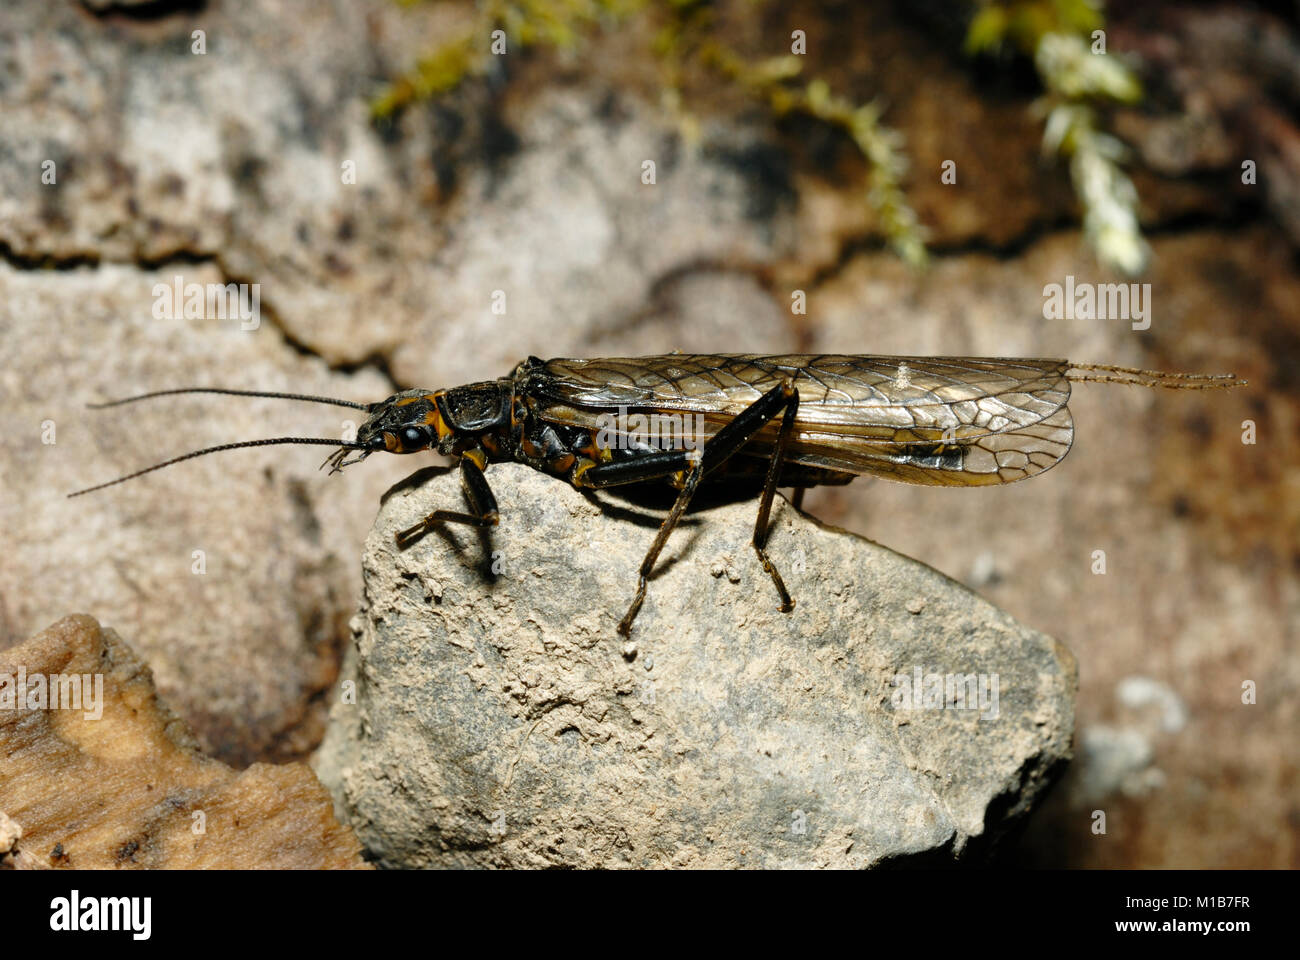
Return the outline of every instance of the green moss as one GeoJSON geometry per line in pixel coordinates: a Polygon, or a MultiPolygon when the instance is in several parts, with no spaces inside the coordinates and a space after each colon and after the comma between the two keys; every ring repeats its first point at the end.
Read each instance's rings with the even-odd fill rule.
{"type": "Polygon", "coordinates": [[[912,266],[923,267],[927,260],[923,230],[901,187],[901,180],[907,166],[902,150],[902,135],[880,123],[880,109],[874,104],[860,105],[833,93],[828,85],[818,78],[799,84],[802,64],[796,56],[781,57],[750,64],[718,44],[704,51],[705,60],[765,102],[774,115],[779,116],[794,112],[803,113],[842,131],[849,136],[867,162],[869,170],[866,201],[877,216],[879,226],[895,253],[912,266]]]}
{"type": "Polygon", "coordinates": [[[893,250],[908,263],[920,267],[926,260],[924,234],[900,184],[906,167],[901,136],[881,123],[879,108],[834,94],[823,80],[805,76],[803,57],[788,55],[752,62],[729,48],[718,38],[712,5],[702,0],[518,0],[483,0],[476,6],[476,25],[465,34],[437,48],[409,73],[387,86],[371,104],[376,118],[387,118],[410,103],[446,94],[468,79],[485,73],[492,57],[490,36],[494,30],[504,30],[509,50],[533,46],[558,49],[578,49],[586,36],[603,24],[618,24],[637,14],[651,13],[661,21],[649,47],[662,64],[664,80],[663,100],[689,138],[697,135],[695,121],[683,108],[683,75],[695,63],[717,72],[766,107],[775,118],[799,112],[843,131],[859,149],[868,167],[868,188],[864,196],[893,250]]]}
{"type": "MultiPolygon", "coordinates": [[[[586,38],[604,25],[617,26],[640,14],[653,18],[651,50],[663,67],[663,102],[688,138],[698,138],[698,123],[684,106],[684,77],[694,65],[714,71],[761,104],[775,118],[799,112],[846,133],[869,167],[864,199],[893,250],[908,263],[919,267],[926,262],[925,234],[901,186],[907,166],[900,134],[881,123],[880,108],[837,95],[824,80],[804,74],[804,57],[790,55],[754,60],[728,47],[718,35],[714,5],[701,0],[479,0],[475,26],[432,51],[412,71],[388,86],[371,104],[376,117],[386,118],[410,103],[443,95],[490,68],[493,30],[503,30],[509,50],[537,47],[564,50],[580,49],[586,38]]],[[[1121,167],[1125,154],[1121,144],[1102,130],[1097,107],[1105,103],[1134,103],[1142,97],[1139,81],[1119,57],[1093,53],[1091,35],[1105,24],[1099,7],[1091,0],[986,0],[971,19],[964,44],[970,55],[1014,53],[1032,58],[1046,92],[1037,107],[1045,118],[1043,151],[1068,162],[1072,183],[1082,208],[1085,235],[1101,263],[1133,275],[1143,270],[1150,252],[1138,226],[1136,189],[1121,167]]],[[[422,0],[397,0],[408,5],[422,0]]]]}
{"type": "Polygon", "coordinates": [[[453,90],[481,67],[474,48],[481,38],[475,31],[470,31],[420,60],[413,71],[385,87],[371,105],[373,115],[382,119],[387,118],[414,100],[428,99],[453,90]]]}
{"type": "Polygon", "coordinates": [[[966,36],[966,50],[973,54],[1002,52],[1009,48],[1031,57],[1045,89],[1044,99],[1035,106],[1045,118],[1043,152],[1068,161],[1073,187],[1083,210],[1085,235],[1100,263],[1131,275],[1143,272],[1151,253],[1138,224],[1136,190],[1121,165],[1127,155],[1122,143],[1102,130],[1097,107],[1106,103],[1136,103],[1143,95],[1137,78],[1119,57],[1094,51],[1093,34],[1104,26],[1100,8],[1087,0],[1017,0],[1013,2],[989,2],[973,16],[966,36]]]}

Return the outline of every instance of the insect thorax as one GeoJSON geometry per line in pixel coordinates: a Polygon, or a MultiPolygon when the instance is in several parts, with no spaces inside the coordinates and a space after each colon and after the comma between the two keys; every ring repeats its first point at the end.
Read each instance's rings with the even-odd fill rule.
{"type": "Polygon", "coordinates": [[[476,383],[448,389],[440,393],[438,400],[441,414],[449,427],[460,433],[475,433],[505,429],[509,427],[514,393],[513,384],[508,379],[476,383]]]}

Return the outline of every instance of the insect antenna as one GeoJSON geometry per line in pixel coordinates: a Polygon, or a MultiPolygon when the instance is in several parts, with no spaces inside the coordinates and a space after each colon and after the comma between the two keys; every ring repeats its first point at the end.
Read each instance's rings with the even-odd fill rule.
{"type": "Polygon", "coordinates": [[[115,485],[174,464],[212,453],[242,448],[284,444],[302,444],[327,445],[351,449],[369,450],[365,444],[324,438],[281,437],[228,443],[197,450],[159,463],[115,479],[70,493],[67,497],[72,498],[115,485]]]}
{"type": "Polygon", "coordinates": [[[1113,383],[1173,389],[1221,389],[1247,385],[1247,381],[1237,378],[1232,374],[1200,374],[1172,373],[1106,364],[1072,363],[1065,377],[1072,382],[1090,382],[1113,383]]]}
{"type": "Polygon", "coordinates": [[[195,387],[171,389],[151,392],[101,403],[86,404],[90,409],[103,409],[161,396],[191,393],[204,393],[285,399],[330,404],[368,411],[372,405],[327,397],[287,393],[244,390],[221,388],[206,388],[195,387]]]}

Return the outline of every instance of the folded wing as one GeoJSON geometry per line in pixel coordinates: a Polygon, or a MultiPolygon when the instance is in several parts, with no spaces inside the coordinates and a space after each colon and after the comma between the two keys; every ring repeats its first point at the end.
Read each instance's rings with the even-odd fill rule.
{"type": "Polygon", "coordinates": [[[933,441],[943,437],[970,438],[1027,426],[1049,416],[1068,401],[1070,391],[1065,360],[901,357],[857,355],[673,355],[641,358],[547,361],[535,383],[537,394],[560,405],[605,410],[619,406],[666,411],[698,412],[725,423],[788,377],[800,391],[799,429],[831,428],[837,434],[865,436],[896,443],[933,441]]]}
{"type": "MultiPolygon", "coordinates": [[[[1054,359],[945,358],[850,355],[671,355],[660,357],[546,361],[533,375],[529,390],[545,419],[577,426],[596,427],[596,417],[623,407],[640,412],[697,414],[685,420],[698,424],[697,439],[706,439],[774,386],[790,378],[799,391],[800,404],[787,456],[791,462],[915,483],[946,485],[975,485],[1013,482],[1046,470],[1064,457],[1072,442],[1073,426],[1066,404],[1070,393],[1067,361],[1054,359]]],[[[767,424],[744,452],[762,456],[775,440],[777,424],[767,424]]]]}

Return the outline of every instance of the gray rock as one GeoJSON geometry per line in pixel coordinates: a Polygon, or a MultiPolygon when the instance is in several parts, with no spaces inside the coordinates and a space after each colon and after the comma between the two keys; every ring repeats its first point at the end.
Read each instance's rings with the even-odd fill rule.
{"type": "Polygon", "coordinates": [[[445,386],[506,373],[529,354],[621,355],[672,349],[788,351],[795,345],[785,308],[759,284],[760,266],[796,244],[775,216],[787,192],[735,160],[753,135],[729,126],[709,139],[727,149],[676,152],[673,125],[635,95],[521,82],[519,97],[485,106],[480,84],[449,105],[469,126],[438,127],[431,108],[410,111],[394,130],[376,130],[366,109],[378,78],[393,76],[470,22],[473,10],[438,4],[406,11],[388,0],[279,0],[272,4],[209,4],[198,19],[183,11],[134,21],[120,7],[104,22],[74,4],[7,4],[0,31],[0,407],[8,416],[0,444],[0,525],[7,553],[0,567],[0,649],[72,610],[91,609],[135,639],[163,690],[210,751],[235,766],[299,758],[317,746],[358,590],[355,559],[379,494],[407,469],[381,458],[329,480],[315,470],[324,453],[286,447],[209,457],[82,500],[65,501],[64,492],[209,443],[276,435],[343,436],[353,411],[280,402],[196,397],[88,414],[86,401],[197,383],[379,400],[399,385],[445,386]],[[256,283],[262,312],[255,331],[215,319],[156,319],[154,286],[256,283]],[[489,165],[473,118],[491,113],[518,143],[509,160],[489,165]],[[641,162],[658,157],[661,182],[653,189],[640,181],[641,162]],[[443,190],[436,169],[453,160],[459,172],[443,190]],[[504,317],[489,309],[498,287],[510,295],[504,317]],[[192,31],[205,29],[208,53],[193,53],[192,31]],[[356,163],[356,183],[342,179],[345,162],[356,163]]]}
{"type": "MultiPolygon", "coordinates": [[[[198,384],[308,393],[368,401],[385,397],[392,388],[376,371],[333,372],[319,359],[301,356],[268,324],[248,333],[221,321],[154,320],[150,314],[151,288],[171,282],[172,273],[116,264],[59,271],[18,270],[0,262],[0,345],[14,348],[0,372],[0,404],[7,428],[0,433],[0,495],[0,650],[73,610],[89,609],[126,632],[155,673],[160,691],[195,731],[205,750],[238,767],[266,758],[279,762],[304,756],[318,745],[327,715],[322,701],[335,682],[359,588],[355,562],[378,498],[406,469],[389,457],[329,478],[318,468],[326,449],[291,446],[226,453],[193,461],[70,501],[64,494],[202,446],[244,439],[280,436],[342,437],[357,418],[354,410],[285,401],[204,396],[166,398],[115,409],[88,411],[85,404],[147,390],[198,384]]],[[[186,278],[203,284],[222,280],[215,268],[186,267],[186,278]]]]}
{"type": "Polygon", "coordinates": [[[729,503],[690,515],[667,546],[629,644],[614,632],[635,585],[636,567],[653,536],[657,512],[610,497],[586,497],[564,484],[513,464],[494,466],[489,474],[502,508],[501,526],[486,537],[467,527],[434,532],[402,552],[393,535],[439,506],[460,508],[462,492],[456,474],[427,470],[391,490],[363,551],[364,601],[352,626],[357,640],[316,766],[341,812],[380,863],[390,866],[860,867],[975,855],[1029,809],[1070,751],[1076,681],[1072,654],[932,569],[776,502],[770,551],[798,602],[793,614],[778,613],[775,592],[749,547],[755,503],[729,503]],[[907,709],[897,677],[982,674],[998,693],[981,708],[907,709]]]}

